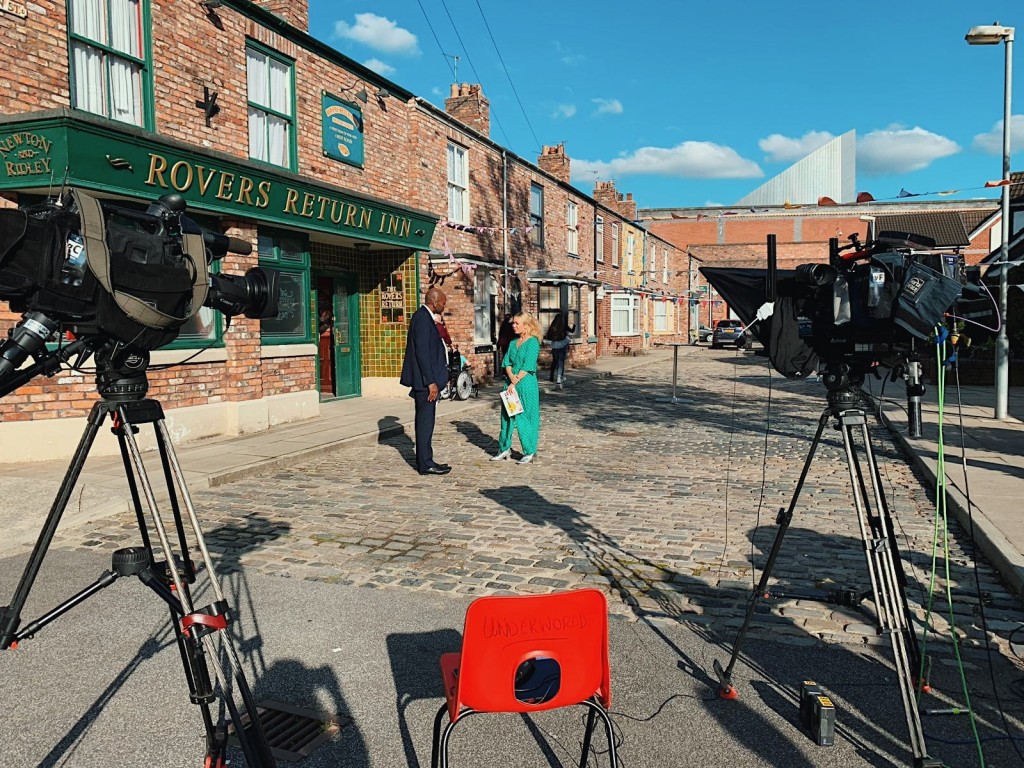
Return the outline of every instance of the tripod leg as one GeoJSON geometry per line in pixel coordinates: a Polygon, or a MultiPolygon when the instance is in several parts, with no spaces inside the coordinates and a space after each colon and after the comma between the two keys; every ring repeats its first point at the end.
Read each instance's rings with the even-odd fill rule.
{"type": "Polygon", "coordinates": [[[786,532],[792,519],[793,513],[826,424],[830,418],[830,410],[826,409],[821,416],[793,495],[787,509],[781,510],[777,519],[779,528],[759,582],[748,604],[744,620],[733,644],[733,649],[727,666],[723,669],[719,661],[715,660],[713,665],[720,682],[720,697],[734,700],[738,695],[731,681],[731,676],[758,602],[764,594],[786,532]]]}
{"type": "MultiPolygon", "coordinates": [[[[183,656],[197,649],[200,655],[207,655],[223,696],[223,700],[230,712],[235,725],[236,734],[250,768],[273,768],[276,764],[260,722],[257,709],[234,648],[223,632],[227,626],[227,607],[185,481],[162,417],[152,419],[157,435],[171,499],[175,499],[175,484],[187,511],[195,539],[202,556],[215,600],[213,610],[195,611],[188,586],[175,562],[168,530],[161,514],[137,444],[132,433],[128,406],[119,407],[124,441],[149,508],[154,530],[166,559],[168,575],[180,600],[183,617],[175,617],[182,633],[188,633],[186,644],[194,643],[196,648],[183,650],[183,656]],[[232,680],[248,712],[250,723],[246,728],[234,702],[232,690],[216,649],[212,647],[212,635],[216,631],[220,636],[220,650],[231,666],[232,680]]],[[[178,508],[175,502],[175,527],[183,541],[183,529],[178,508]]],[[[192,669],[187,663],[186,675],[194,673],[199,675],[195,682],[202,683],[202,669],[192,669]]],[[[217,742],[217,734],[208,729],[208,741],[217,742]]],[[[182,561],[188,563],[188,553],[183,546],[182,561]]]]}
{"type": "Polygon", "coordinates": [[[874,459],[865,414],[861,411],[846,411],[839,416],[859,527],[864,544],[871,586],[881,632],[890,639],[915,765],[920,766],[933,764],[927,756],[925,740],[912,681],[913,673],[907,649],[908,639],[912,635],[905,595],[897,578],[890,538],[886,528],[887,520],[882,512],[884,503],[881,493],[881,480],[874,459]],[[853,428],[858,426],[871,475],[873,500],[880,513],[873,518],[866,485],[854,449],[853,428]]]}
{"type": "Polygon", "coordinates": [[[93,405],[87,420],[87,425],[50,510],[9,606],[0,610],[0,650],[8,649],[20,623],[20,615],[60,521],[76,485],[98,431],[104,420],[108,409],[104,403],[100,402],[93,405]]]}

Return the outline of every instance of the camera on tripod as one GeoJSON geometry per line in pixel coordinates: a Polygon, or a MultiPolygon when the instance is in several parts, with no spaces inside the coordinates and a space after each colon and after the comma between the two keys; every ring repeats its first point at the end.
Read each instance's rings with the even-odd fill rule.
{"type": "Polygon", "coordinates": [[[276,317],[279,303],[279,274],[256,266],[242,275],[210,273],[209,265],[229,252],[245,254],[252,252],[250,243],[203,230],[185,214],[186,204],[181,194],[163,195],[143,212],[102,202],[75,188],[62,194],[57,201],[15,209],[0,210],[0,298],[23,316],[0,347],[0,384],[31,356],[40,364],[48,357],[45,343],[69,331],[91,353],[110,346],[142,355],[174,341],[183,325],[205,305],[229,317],[241,314],[251,318],[276,317]]]}
{"type": "Polygon", "coordinates": [[[829,262],[802,264],[791,270],[776,270],[775,237],[768,236],[768,270],[701,267],[700,271],[744,321],[765,348],[774,368],[787,377],[798,378],[840,367],[860,373],[881,363],[896,368],[908,360],[919,360],[925,344],[952,315],[958,320],[990,314],[991,306],[980,283],[980,268],[967,266],[959,253],[935,253],[935,240],[919,235],[884,230],[874,240],[863,244],[855,233],[843,248],[836,237],[829,240],[829,262]]]}
{"type": "MultiPolygon", "coordinates": [[[[878,363],[913,355],[921,342],[929,340],[954,308],[959,308],[960,303],[982,298],[979,267],[967,267],[961,254],[934,254],[935,241],[923,236],[883,230],[873,241],[863,245],[855,233],[847,246],[839,247],[837,238],[831,239],[829,264],[806,264],[796,267],[791,277],[777,281],[777,301],[792,301],[798,339],[804,342],[820,359],[829,362],[878,363]]],[[[781,359],[776,367],[786,373],[786,361],[781,359]]]]}

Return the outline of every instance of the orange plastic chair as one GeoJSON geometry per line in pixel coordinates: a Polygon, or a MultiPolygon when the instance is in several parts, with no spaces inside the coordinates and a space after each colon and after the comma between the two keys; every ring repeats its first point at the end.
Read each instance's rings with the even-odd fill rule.
{"type": "Polygon", "coordinates": [[[617,766],[614,737],[608,710],[611,702],[608,644],[607,603],[603,594],[594,588],[534,596],[490,596],[477,599],[467,608],[461,653],[444,654],[440,662],[446,700],[439,710],[434,723],[431,768],[448,768],[448,742],[454,726],[471,714],[486,712],[527,713],[581,704],[589,707],[580,766],[585,768],[597,716],[603,720],[612,768],[617,766]],[[447,711],[449,722],[442,733],[443,718],[447,711]],[[526,678],[541,678],[539,684],[526,678]]]}

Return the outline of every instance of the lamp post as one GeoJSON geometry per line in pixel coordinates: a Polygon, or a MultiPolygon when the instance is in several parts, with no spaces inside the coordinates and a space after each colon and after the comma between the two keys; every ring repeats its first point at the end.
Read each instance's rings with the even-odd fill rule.
{"type": "MultiPolygon", "coordinates": [[[[999,309],[1001,320],[996,342],[995,375],[996,402],[993,416],[997,419],[1005,419],[1008,414],[1008,382],[1009,376],[1008,361],[1009,344],[1007,334],[1008,246],[1010,231],[1010,187],[1004,184],[1002,188],[1001,211],[1001,232],[999,286],[999,309]]],[[[1005,46],[1003,141],[1003,167],[1001,180],[1006,181],[1010,178],[1011,149],[1010,145],[1012,46],[1015,28],[1003,26],[996,22],[990,25],[972,27],[964,38],[971,45],[996,45],[1002,42],[1005,46]]]]}

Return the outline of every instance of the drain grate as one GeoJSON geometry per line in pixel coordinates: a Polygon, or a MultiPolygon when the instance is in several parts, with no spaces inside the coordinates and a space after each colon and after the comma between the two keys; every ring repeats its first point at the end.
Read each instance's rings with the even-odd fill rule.
{"type": "MultiPolygon", "coordinates": [[[[340,715],[317,712],[274,700],[264,700],[257,704],[258,716],[272,753],[276,759],[288,761],[302,760],[320,745],[335,737],[345,725],[351,722],[350,718],[340,715]]],[[[233,725],[229,725],[230,743],[238,747],[233,725]]],[[[249,727],[249,714],[243,715],[244,727],[249,727]]]]}

